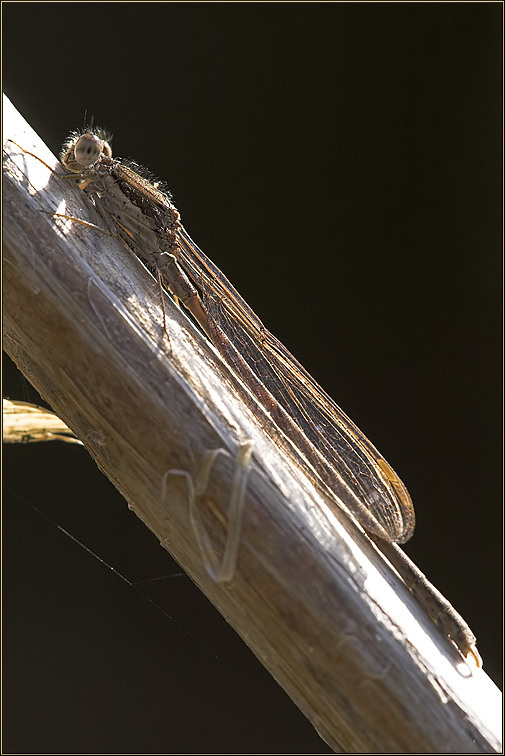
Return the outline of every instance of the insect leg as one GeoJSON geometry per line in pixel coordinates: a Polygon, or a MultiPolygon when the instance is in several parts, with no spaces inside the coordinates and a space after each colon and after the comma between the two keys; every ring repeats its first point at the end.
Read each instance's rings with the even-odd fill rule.
{"type": "Polygon", "coordinates": [[[191,282],[179,264],[175,256],[170,253],[164,252],[160,253],[156,264],[162,279],[172,294],[183,303],[209,338],[211,330],[207,315],[204,310],[197,290],[191,282]]]}

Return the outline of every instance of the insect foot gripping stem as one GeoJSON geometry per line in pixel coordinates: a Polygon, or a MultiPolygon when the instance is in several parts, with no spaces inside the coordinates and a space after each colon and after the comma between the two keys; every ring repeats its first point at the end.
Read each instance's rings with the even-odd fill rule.
{"type": "Polygon", "coordinates": [[[165,498],[167,476],[174,475],[185,477],[187,482],[190,523],[200,551],[205,569],[216,583],[230,582],[234,578],[240,544],[240,539],[245,496],[253,445],[253,441],[246,441],[238,446],[235,458],[222,448],[208,450],[203,457],[195,479],[187,471],[171,469],[166,472],[163,479],[162,497],[165,498]],[[203,513],[197,502],[207,494],[206,502],[209,508],[214,508],[212,499],[209,492],[209,482],[211,471],[220,455],[234,462],[233,479],[229,498],[225,524],[225,543],[221,559],[217,555],[207,526],[204,521],[203,513]]]}

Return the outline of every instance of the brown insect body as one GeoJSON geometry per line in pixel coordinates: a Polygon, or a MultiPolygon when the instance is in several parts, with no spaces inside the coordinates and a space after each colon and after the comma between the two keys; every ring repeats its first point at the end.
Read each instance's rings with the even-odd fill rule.
{"type": "Polygon", "coordinates": [[[71,135],[62,148],[61,160],[91,198],[108,227],[120,236],[126,245],[150,264],[174,296],[183,302],[235,372],[242,379],[275,426],[288,438],[301,464],[309,468],[316,484],[360,523],[381,549],[381,542],[388,546],[384,551],[411,590],[420,596],[420,601],[446,635],[454,641],[464,656],[471,655],[479,662],[474,635],[463,620],[396,544],[406,542],[413,533],[415,522],[413,505],[404,484],[371,443],[275,337],[265,327],[222,273],[192,240],[185,230],[169,193],[144,170],[132,162],[112,158],[109,135],[100,129],[71,135]]]}

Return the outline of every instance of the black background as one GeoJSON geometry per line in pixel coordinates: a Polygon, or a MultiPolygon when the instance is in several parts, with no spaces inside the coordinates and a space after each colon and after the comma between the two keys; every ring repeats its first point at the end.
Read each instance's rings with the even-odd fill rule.
{"type": "MultiPolygon", "coordinates": [[[[225,273],[259,315],[367,435],[406,482],[416,506],[418,529],[405,549],[465,617],[476,634],[486,670],[500,685],[501,621],[501,68],[502,4],[166,3],[4,3],[4,90],[53,151],[87,116],[114,132],[113,153],[138,160],[168,182],[188,232],[225,273]]],[[[4,449],[4,750],[12,752],[328,752],[314,730],[236,635],[174,563],[80,448],[57,443],[4,449]],[[171,617],[164,615],[107,568],[110,564],[132,581],[169,576],[141,586],[171,617]],[[54,525],[64,528],[106,562],[101,563],[54,525]]],[[[4,396],[40,402],[23,377],[4,361],[4,396]]]]}

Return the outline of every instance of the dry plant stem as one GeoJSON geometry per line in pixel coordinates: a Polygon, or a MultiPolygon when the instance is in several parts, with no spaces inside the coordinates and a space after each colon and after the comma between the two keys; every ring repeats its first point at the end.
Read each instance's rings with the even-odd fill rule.
{"type": "Polygon", "coordinates": [[[120,243],[78,224],[52,219],[40,210],[51,209],[98,224],[93,208],[79,190],[58,178],[6,140],[10,138],[54,166],[54,159],[6,101],[4,108],[4,244],[4,346],[22,371],[80,439],[135,512],[155,534],[243,638],[334,750],[346,752],[493,752],[499,750],[499,693],[482,670],[471,669],[421,610],[366,537],[344,515],[329,508],[304,472],[289,459],[289,444],[266,434],[254,415],[236,396],[230,375],[214,349],[167,297],[165,303],[169,348],[164,337],[156,283],[120,243]],[[210,576],[189,510],[198,508],[198,522],[217,555],[232,551],[227,543],[230,494],[247,475],[236,563],[220,583],[210,576]],[[202,476],[202,467],[216,448],[222,450],[202,476]],[[254,449],[250,462],[238,460],[245,447],[254,449]]]}
{"type": "Polygon", "coordinates": [[[45,409],[29,403],[3,399],[3,443],[26,443],[57,440],[82,445],[81,441],[74,436],[70,430],[57,415],[45,409]]]}

